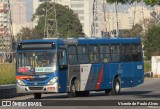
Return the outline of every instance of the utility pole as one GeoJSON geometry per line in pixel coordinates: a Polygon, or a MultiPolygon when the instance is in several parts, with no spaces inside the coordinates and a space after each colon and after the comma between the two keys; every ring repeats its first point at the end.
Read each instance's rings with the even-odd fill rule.
{"type": "Polygon", "coordinates": [[[56,1],[54,0],[53,2],[51,1],[47,1],[46,4],[46,8],[45,23],[44,34],[44,38],[54,38],[59,37],[59,34],[57,28],[58,24],[56,14],[56,4],[55,6],[56,1]]]}
{"type": "Polygon", "coordinates": [[[98,11],[97,7],[98,9],[97,2],[99,0],[94,0],[93,3],[93,14],[92,12],[93,16],[93,21],[91,26],[92,32],[91,30],[91,35],[95,37],[96,35],[96,28],[98,25],[97,21],[98,17],[98,13],[97,9],[98,11]]]}
{"type": "Polygon", "coordinates": [[[117,5],[117,1],[115,4],[116,16],[116,37],[119,37],[119,31],[118,18],[117,5]]]}
{"type": "Polygon", "coordinates": [[[143,23],[144,35],[146,33],[145,20],[144,11],[144,7],[142,3],[142,11],[143,19],[143,23]]]}
{"type": "Polygon", "coordinates": [[[134,27],[135,23],[136,18],[135,20],[136,16],[137,6],[137,2],[135,2],[135,5],[133,13],[134,14],[133,17],[133,26],[131,27],[134,27]]]}
{"type": "Polygon", "coordinates": [[[106,11],[105,7],[106,5],[106,0],[103,0],[103,19],[104,23],[103,21],[105,35],[103,34],[101,35],[106,36],[110,36],[106,33],[108,33],[107,26],[106,11]]]}
{"type": "Polygon", "coordinates": [[[103,35],[102,32],[103,34],[104,29],[106,26],[106,20],[105,16],[106,18],[105,13],[105,2],[106,4],[105,0],[93,0],[93,4],[92,13],[93,18],[91,26],[91,36],[94,36],[95,37],[103,35]]]}

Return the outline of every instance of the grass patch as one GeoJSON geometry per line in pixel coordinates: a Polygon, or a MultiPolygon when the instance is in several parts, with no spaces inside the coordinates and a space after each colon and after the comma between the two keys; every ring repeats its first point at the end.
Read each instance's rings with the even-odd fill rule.
{"type": "Polygon", "coordinates": [[[16,79],[15,78],[15,72],[16,74],[15,68],[15,64],[0,64],[0,85],[9,84],[15,84],[16,79]]]}
{"type": "Polygon", "coordinates": [[[150,60],[148,61],[144,61],[144,72],[150,72],[151,70],[151,61],[150,60]]]}

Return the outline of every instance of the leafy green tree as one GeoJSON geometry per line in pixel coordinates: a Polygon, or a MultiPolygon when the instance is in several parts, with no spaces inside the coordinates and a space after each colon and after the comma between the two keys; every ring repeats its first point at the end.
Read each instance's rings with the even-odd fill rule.
{"type": "MultiPolygon", "coordinates": [[[[82,31],[82,26],[79,19],[78,20],[78,15],[74,13],[74,11],[70,9],[66,6],[63,6],[59,4],[55,4],[57,16],[56,16],[58,24],[58,28],[57,28],[59,33],[64,37],[70,37],[74,36],[72,37],[84,36],[84,33],[82,31]]],[[[37,32],[38,31],[41,38],[45,37],[44,36],[43,32],[44,32],[45,23],[46,7],[47,3],[44,3],[40,5],[36,11],[33,17],[33,21],[36,18],[40,19],[38,20],[38,24],[35,28],[37,32]]],[[[53,16],[49,16],[49,18],[53,18],[53,16]]],[[[54,3],[49,4],[52,5],[54,5],[54,3]]]]}
{"type": "Polygon", "coordinates": [[[151,55],[152,56],[160,55],[160,25],[153,25],[152,27],[148,28],[148,30],[144,38],[144,47],[146,59],[151,59],[151,55]]]}
{"type": "Polygon", "coordinates": [[[148,5],[154,6],[155,5],[160,5],[160,0],[105,0],[109,3],[120,3],[125,4],[129,3],[130,4],[134,2],[143,2],[148,5]]]}

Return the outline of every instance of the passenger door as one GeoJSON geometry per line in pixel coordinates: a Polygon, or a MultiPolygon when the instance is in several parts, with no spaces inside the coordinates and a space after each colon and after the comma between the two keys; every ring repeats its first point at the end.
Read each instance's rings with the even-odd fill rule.
{"type": "Polygon", "coordinates": [[[58,73],[59,81],[59,92],[66,92],[67,90],[67,68],[68,70],[67,61],[67,53],[65,48],[62,49],[62,48],[58,50],[58,63],[59,75],[58,73]]]}

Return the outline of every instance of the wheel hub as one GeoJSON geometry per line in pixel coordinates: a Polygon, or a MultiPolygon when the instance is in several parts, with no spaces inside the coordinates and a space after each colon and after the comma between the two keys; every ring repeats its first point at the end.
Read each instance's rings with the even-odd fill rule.
{"type": "Polygon", "coordinates": [[[116,92],[119,92],[120,86],[118,82],[117,81],[115,88],[116,92]]]}

